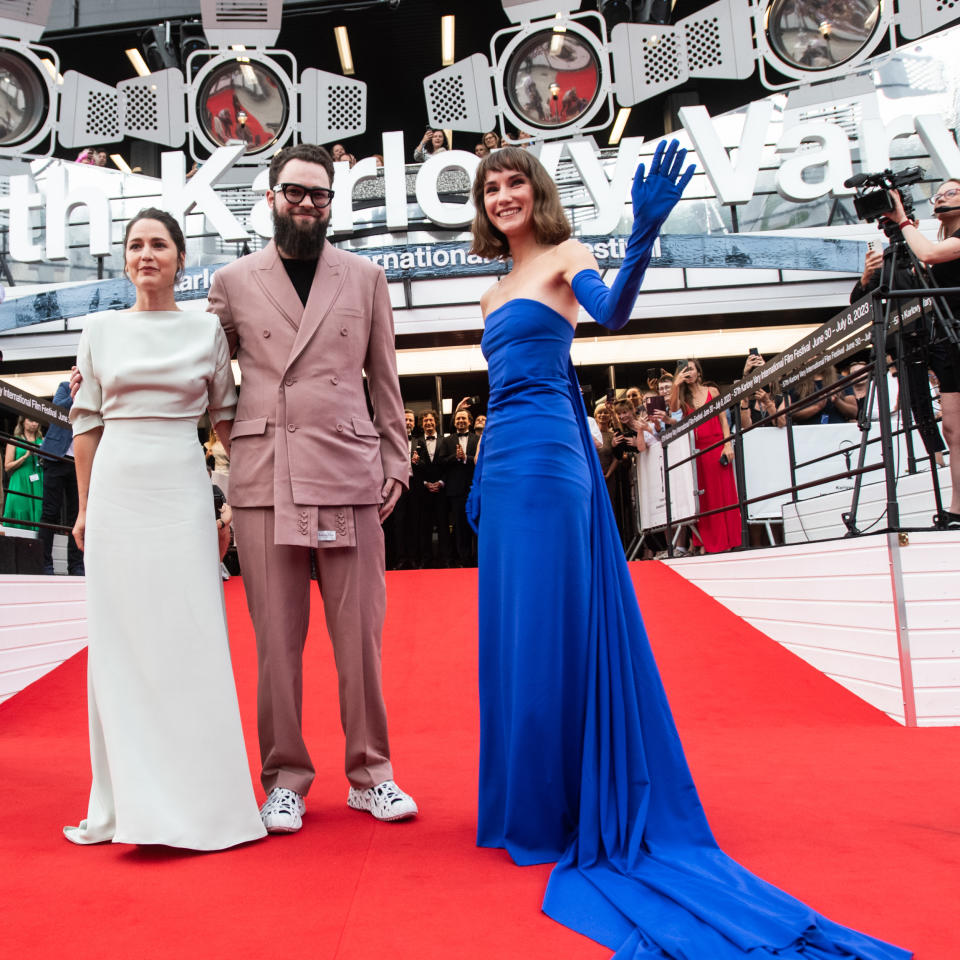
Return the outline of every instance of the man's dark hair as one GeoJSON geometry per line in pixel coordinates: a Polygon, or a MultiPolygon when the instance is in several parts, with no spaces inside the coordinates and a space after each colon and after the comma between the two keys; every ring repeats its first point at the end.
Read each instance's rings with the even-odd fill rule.
{"type": "Polygon", "coordinates": [[[326,171],[331,185],[334,178],[334,169],[332,157],[325,147],[314,144],[301,143],[283,148],[273,156],[269,169],[269,186],[272,191],[279,181],[279,177],[283,167],[291,160],[300,160],[321,165],[326,171]]]}

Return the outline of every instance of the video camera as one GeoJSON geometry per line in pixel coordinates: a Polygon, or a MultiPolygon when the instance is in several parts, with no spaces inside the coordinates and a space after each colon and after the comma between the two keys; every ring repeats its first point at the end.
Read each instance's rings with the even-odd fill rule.
{"type": "MultiPolygon", "coordinates": [[[[912,196],[904,187],[921,182],[925,179],[924,171],[918,166],[914,166],[897,173],[887,169],[879,173],[871,174],[856,174],[843,182],[846,187],[856,188],[857,194],[854,200],[854,206],[859,218],[867,223],[879,219],[892,210],[895,204],[893,192],[899,191],[906,218],[912,219],[914,210],[912,196]]],[[[886,224],[882,225],[886,231],[886,224]]]]}

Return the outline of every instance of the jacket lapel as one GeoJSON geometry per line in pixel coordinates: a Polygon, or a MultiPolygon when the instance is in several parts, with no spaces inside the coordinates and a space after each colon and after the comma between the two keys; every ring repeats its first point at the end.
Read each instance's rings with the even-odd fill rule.
{"type": "Polygon", "coordinates": [[[294,363],[316,332],[338,297],[346,277],[347,269],[338,251],[327,242],[324,245],[308,298],[306,306],[303,310],[293,348],[287,362],[287,368],[294,363]]]}
{"type": "Polygon", "coordinates": [[[297,330],[301,325],[304,308],[281,260],[274,241],[271,240],[263,252],[262,262],[254,272],[254,278],[264,295],[287,321],[297,330]]]}

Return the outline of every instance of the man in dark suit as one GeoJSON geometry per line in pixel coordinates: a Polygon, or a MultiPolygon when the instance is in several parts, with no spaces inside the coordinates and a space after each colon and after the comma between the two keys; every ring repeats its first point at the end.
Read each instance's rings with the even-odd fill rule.
{"type": "Polygon", "coordinates": [[[441,460],[442,439],[437,431],[438,417],[435,411],[429,410],[421,414],[421,425],[423,435],[418,442],[414,454],[413,482],[421,493],[420,528],[420,558],[423,566],[446,566],[449,562],[449,527],[443,477],[444,469],[441,460]],[[436,560],[433,559],[432,542],[434,528],[438,529],[438,550],[436,560]]]}
{"type": "MultiPolygon", "coordinates": [[[[45,524],[61,524],[72,527],[76,520],[78,511],[78,494],[75,468],[72,461],[45,456],[42,512],[40,520],[45,524]]],[[[64,458],[73,454],[71,427],[50,423],[41,445],[42,452],[64,458]]],[[[83,576],[85,572],[82,553],[72,536],[67,537],[68,573],[73,576],[83,576]]],[[[54,531],[47,527],[40,527],[39,536],[43,546],[43,573],[50,575],[54,573],[52,550],[54,531]]],[[[73,405],[69,382],[64,381],[59,384],[52,402],[67,412],[73,405]]]]}
{"type": "Polygon", "coordinates": [[[448,505],[448,512],[452,521],[456,559],[460,566],[476,566],[473,532],[466,518],[466,503],[473,477],[479,438],[472,431],[472,414],[466,409],[461,409],[456,412],[454,419],[455,432],[443,439],[440,449],[440,459],[443,470],[444,491],[448,505]]]}
{"type": "Polygon", "coordinates": [[[421,492],[413,482],[414,460],[418,439],[415,434],[416,418],[413,410],[405,409],[404,414],[410,470],[407,489],[403,491],[391,515],[384,525],[387,567],[391,569],[409,569],[419,565],[419,517],[421,492]]]}

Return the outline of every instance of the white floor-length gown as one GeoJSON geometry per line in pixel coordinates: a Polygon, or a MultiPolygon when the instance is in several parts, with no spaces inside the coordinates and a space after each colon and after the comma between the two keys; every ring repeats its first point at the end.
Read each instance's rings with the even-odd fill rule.
{"type": "Polygon", "coordinates": [[[211,489],[197,432],[198,419],[208,407],[213,421],[233,418],[236,398],[226,340],[216,316],[198,311],[106,312],[87,320],[76,358],[83,380],[71,412],[75,434],[105,426],[93,463],[87,510],[85,554],[89,635],[88,683],[90,744],[93,780],[87,817],[78,827],[65,827],[67,837],[77,843],[112,842],[166,845],[201,850],[219,849],[265,836],[251,782],[229,652],[211,489]]]}

